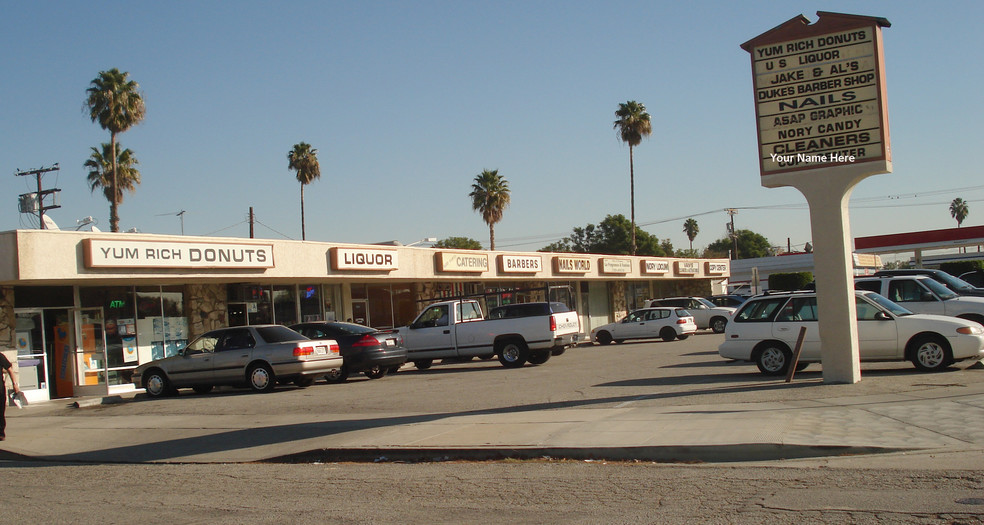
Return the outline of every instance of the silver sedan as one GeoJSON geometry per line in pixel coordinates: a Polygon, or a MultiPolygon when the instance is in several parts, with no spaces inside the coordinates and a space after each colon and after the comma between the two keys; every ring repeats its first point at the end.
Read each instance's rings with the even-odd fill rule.
{"type": "Polygon", "coordinates": [[[330,339],[312,340],[286,327],[278,325],[254,325],[219,329],[205,333],[192,341],[176,355],[142,364],[134,370],[132,381],[138,388],[144,388],[149,395],[155,397],[175,394],[179,388],[189,387],[200,393],[207,393],[216,385],[247,386],[256,392],[270,392],[277,383],[293,382],[299,386],[308,386],[318,377],[341,367],[343,363],[337,342],[330,339]]]}

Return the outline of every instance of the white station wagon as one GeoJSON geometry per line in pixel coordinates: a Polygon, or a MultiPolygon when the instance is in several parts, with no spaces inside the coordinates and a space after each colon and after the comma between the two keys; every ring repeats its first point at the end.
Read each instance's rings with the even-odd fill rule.
{"type": "Polygon", "coordinates": [[[591,340],[605,346],[613,341],[619,343],[629,339],[649,339],[660,338],[664,341],[683,340],[696,332],[697,326],[693,317],[688,311],[681,308],[659,307],[635,310],[619,322],[607,324],[593,329],[591,333],[591,340]]]}
{"type": "MultiPolygon", "coordinates": [[[[856,296],[860,360],[865,361],[911,361],[919,370],[938,371],[959,360],[984,358],[984,328],[979,323],[952,317],[924,314],[916,314],[876,293],[858,290],[856,296]]],[[[755,362],[762,373],[768,375],[783,375],[787,372],[801,327],[807,327],[798,369],[812,362],[820,362],[820,344],[816,292],[794,292],[758,296],[750,299],[739,309],[727,325],[724,342],[719,347],[719,353],[723,358],[755,362]]]]}

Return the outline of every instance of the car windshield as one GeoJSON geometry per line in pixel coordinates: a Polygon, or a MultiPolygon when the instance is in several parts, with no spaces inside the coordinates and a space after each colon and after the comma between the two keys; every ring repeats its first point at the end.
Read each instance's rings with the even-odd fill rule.
{"type": "Polygon", "coordinates": [[[268,326],[266,327],[257,327],[256,331],[265,342],[270,343],[288,342],[292,341],[307,340],[308,338],[297,332],[285,326],[268,326]]]}
{"type": "Polygon", "coordinates": [[[697,301],[702,304],[708,308],[716,308],[717,306],[713,303],[703,298],[696,298],[697,301]]]}
{"type": "Polygon", "coordinates": [[[957,294],[942,284],[930,278],[921,279],[922,284],[928,288],[943,300],[948,300],[957,297],[957,294]]]}
{"type": "Polygon", "coordinates": [[[941,271],[936,274],[937,278],[945,282],[948,287],[955,291],[964,292],[972,291],[975,287],[969,283],[959,278],[945,272],[941,271]]]}
{"type": "Polygon", "coordinates": [[[871,293],[869,294],[864,294],[870,301],[887,310],[895,316],[902,316],[913,315],[913,312],[877,293],[871,293]]]}

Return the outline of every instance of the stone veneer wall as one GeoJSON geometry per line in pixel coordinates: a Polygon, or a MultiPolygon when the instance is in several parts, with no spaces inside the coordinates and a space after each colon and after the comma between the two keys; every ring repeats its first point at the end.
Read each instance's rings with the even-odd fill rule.
{"type": "MultiPolygon", "coordinates": [[[[15,336],[16,338],[16,318],[14,312],[14,288],[11,286],[0,286],[0,349],[12,363],[16,369],[17,366],[15,336]]],[[[4,397],[3,402],[7,402],[4,397]]]]}
{"type": "Polygon", "coordinates": [[[184,288],[185,313],[189,320],[189,340],[210,330],[224,327],[228,325],[227,287],[223,284],[188,284],[184,288]]]}
{"type": "Polygon", "coordinates": [[[628,304],[626,298],[625,281],[615,281],[609,283],[609,296],[614,322],[618,322],[628,315],[628,304]]]}

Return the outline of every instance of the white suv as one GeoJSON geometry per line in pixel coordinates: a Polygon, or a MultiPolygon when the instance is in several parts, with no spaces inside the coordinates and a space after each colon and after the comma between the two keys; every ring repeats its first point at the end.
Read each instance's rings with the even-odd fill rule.
{"type": "Polygon", "coordinates": [[[676,297],[659,299],[648,301],[647,307],[672,307],[685,309],[692,315],[699,329],[712,329],[714,333],[723,333],[730,317],[737,309],[732,307],[720,307],[701,297],[676,297]]]}
{"type": "Polygon", "coordinates": [[[875,292],[916,313],[946,315],[974,321],[984,325],[984,297],[960,296],[931,277],[916,275],[898,275],[890,276],[855,278],[855,289],[875,292]]]}
{"type": "MultiPolygon", "coordinates": [[[[857,290],[856,295],[860,359],[864,361],[911,361],[919,370],[932,371],[940,370],[959,360],[984,358],[984,327],[974,322],[946,316],[915,314],[875,293],[857,290]]],[[[821,360],[816,292],[793,292],[756,296],[745,302],[728,324],[724,342],[718,348],[719,353],[723,358],[755,362],[762,373],[768,375],[785,375],[792,360],[792,352],[801,327],[807,328],[797,369],[821,360]]]]}

